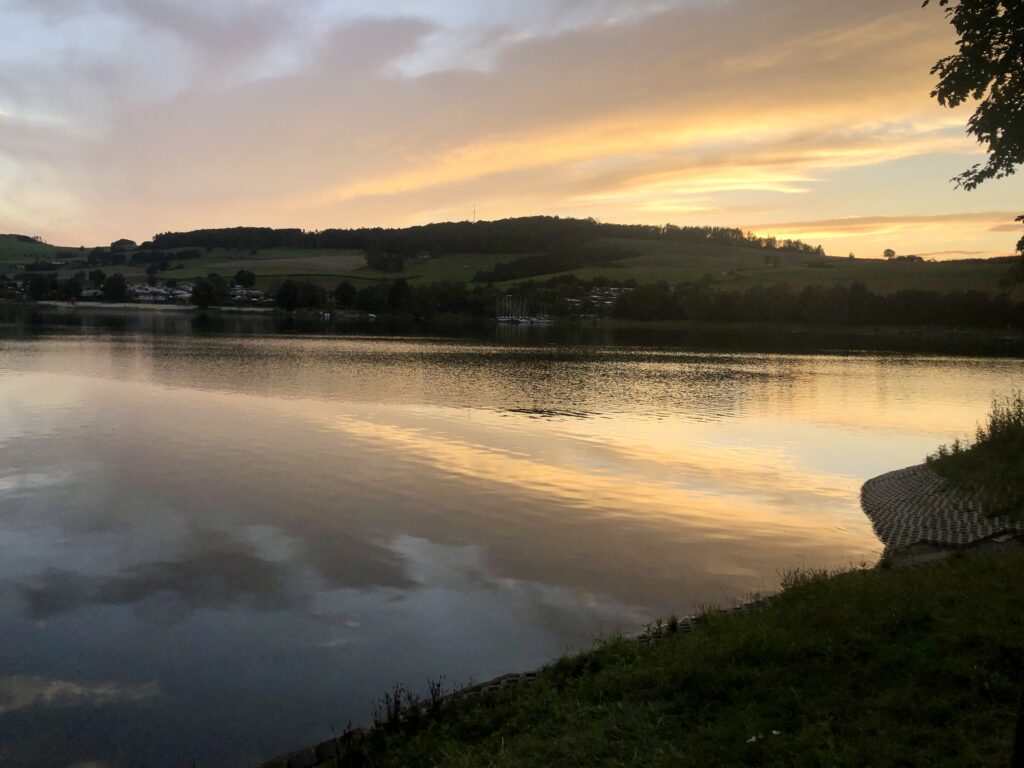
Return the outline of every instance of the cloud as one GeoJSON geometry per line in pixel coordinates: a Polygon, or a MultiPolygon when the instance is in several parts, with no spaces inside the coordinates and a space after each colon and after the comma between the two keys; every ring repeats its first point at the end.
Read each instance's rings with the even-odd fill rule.
{"type": "Polygon", "coordinates": [[[128,22],[145,30],[174,36],[189,46],[200,49],[213,58],[260,52],[276,41],[286,37],[298,19],[295,6],[267,0],[220,0],[216,3],[176,0],[22,0],[13,5],[43,16],[52,24],[59,25],[82,16],[104,16],[128,22]]]}
{"type": "MultiPolygon", "coordinates": [[[[836,171],[914,158],[971,152],[958,118],[931,103],[929,66],[952,42],[942,16],[877,0],[854,4],[823,4],[805,0],[755,0],[721,3],[584,3],[573,0],[498,3],[490,19],[469,3],[430,15],[430,3],[387,1],[372,11],[388,17],[360,17],[361,4],[284,3],[210,4],[115,0],[46,0],[40,8],[57,20],[76,14],[110,14],[161,38],[173,38],[192,49],[233,51],[221,60],[169,55],[163,73],[147,75],[174,91],[169,97],[125,96],[141,89],[119,61],[109,115],[94,119],[97,130],[76,130],[98,108],[76,104],[67,124],[30,140],[34,121],[0,135],[0,154],[16,167],[7,176],[29,181],[31,205],[0,204],[0,215],[81,240],[108,240],[122,234],[142,239],[165,229],[252,223],[313,228],[369,224],[407,224],[440,217],[464,218],[475,204],[491,218],[535,211],[645,221],[710,211],[725,217],[736,194],[757,194],[763,209],[822,188],[836,171]],[[445,55],[436,46],[454,35],[462,41],[445,55]],[[56,227],[43,226],[54,209],[67,218],[56,227]],[[48,195],[66,204],[46,206],[48,195]]],[[[34,73],[51,105],[66,91],[45,67],[34,73]]],[[[0,86],[0,98],[16,98],[16,85],[0,86]]]]}
{"type": "MultiPolygon", "coordinates": [[[[838,29],[818,30],[788,2],[787,13],[770,12],[761,1],[721,11],[669,11],[633,24],[590,27],[509,47],[489,73],[448,72],[411,79],[389,76],[380,65],[414,51],[430,30],[403,21],[350,24],[329,40],[309,69],[296,76],[222,94],[189,96],[129,115],[116,132],[116,151],[104,158],[118,181],[140,175],[158,202],[179,197],[184,184],[216,207],[270,211],[283,205],[303,218],[316,216],[316,226],[347,217],[348,206],[480,180],[487,195],[487,180],[528,170],[575,181],[577,188],[603,173],[585,166],[596,161],[633,163],[638,154],[702,151],[708,136],[717,136],[721,155],[733,138],[743,139],[742,153],[791,150],[798,138],[827,130],[834,134],[866,119],[892,121],[891,107],[914,92],[919,111],[938,120],[927,99],[927,73],[908,77],[906,61],[928,45],[925,19],[912,23],[874,7],[838,29]],[[699,63],[714,60],[726,28],[744,55],[710,71],[699,63]],[[227,202],[228,188],[248,190],[243,201],[227,202]],[[178,158],[177,170],[152,166],[169,156],[178,158]],[[768,17],[770,26],[754,25],[743,15],[768,17]],[[890,82],[884,92],[875,83],[886,75],[890,82]],[[808,66],[819,70],[814,81],[807,78],[808,66]],[[353,44],[361,55],[345,56],[353,44]]],[[[843,166],[837,150],[816,164],[805,154],[803,169],[843,166]]],[[[763,189],[764,181],[737,173],[733,187],[763,189]]],[[[899,146],[906,152],[921,151],[906,139],[899,146]]],[[[901,156],[898,151],[880,152],[875,157],[901,156]]],[[[861,128],[855,142],[864,143],[866,128],[861,128]]],[[[840,24],[833,10],[824,21],[840,24]]],[[[845,162],[865,162],[851,153],[845,162]]]]}
{"type": "Polygon", "coordinates": [[[301,548],[294,560],[266,556],[257,543],[238,541],[218,532],[197,531],[181,556],[131,565],[110,574],[98,575],[52,568],[18,587],[26,616],[34,620],[43,620],[69,613],[83,606],[135,606],[157,597],[169,597],[186,610],[225,609],[243,602],[260,611],[275,611],[306,607],[320,588],[403,588],[413,583],[405,574],[404,565],[383,545],[374,545],[361,537],[332,533],[306,538],[296,544],[301,548]]]}
{"type": "Polygon", "coordinates": [[[25,709],[64,707],[99,707],[117,704],[146,702],[160,695],[160,689],[155,682],[138,685],[127,685],[114,683],[92,684],[77,683],[56,679],[19,675],[0,678],[0,714],[25,709]]]}
{"type": "Polygon", "coordinates": [[[21,586],[20,590],[27,614],[32,619],[41,620],[66,613],[84,605],[134,605],[160,594],[169,595],[191,607],[226,607],[236,602],[248,600],[263,610],[283,609],[293,603],[294,596],[288,582],[285,566],[244,552],[210,552],[193,553],[180,559],[145,563],[109,577],[94,576],[57,569],[49,569],[31,584],[21,586]]]}
{"type": "Polygon", "coordinates": [[[1012,223],[1017,214],[1003,211],[978,212],[925,215],[851,217],[799,222],[764,224],[748,227],[755,232],[770,232],[780,236],[823,238],[840,234],[848,236],[872,236],[891,233],[910,228],[917,230],[929,228],[936,228],[947,231],[953,228],[964,228],[991,232],[1020,231],[1021,225],[1012,223]]]}

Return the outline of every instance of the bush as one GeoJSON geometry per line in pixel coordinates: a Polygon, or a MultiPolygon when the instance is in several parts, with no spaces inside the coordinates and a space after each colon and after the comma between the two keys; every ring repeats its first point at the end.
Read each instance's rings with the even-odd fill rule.
{"type": "Polygon", "coordinates": [[[989,515],[1006,515],[1019,518],[1024,510],[1024,393],[1016,389],[1010,396],[993,402],[986,424],[978,426],[973,443],[965,443],[957,440],[948,446],[941,446],[936,453],[928,457],[928,465],[952,485],[980,497],[989,515]]]}
{"type": "Polygon", "coordinates": [[[106,278],[102,286],[102,291],[105,299],[113,301],[123,301],[127,298],[128,292],[128,283],[119,272],[106,278]]]}

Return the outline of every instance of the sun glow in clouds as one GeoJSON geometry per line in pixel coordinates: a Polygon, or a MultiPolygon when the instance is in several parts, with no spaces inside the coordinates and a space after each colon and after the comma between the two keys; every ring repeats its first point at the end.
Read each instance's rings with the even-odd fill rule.
{"type": "MultiPolygon", "coordinates": [[[[370,5],[358,0],[203,4],[189,0],[168,7],[100,0],[80,4],[16,1],[0,9],[0,42],[7,41],[0,99],[0,230],[39,233],[52,242],[77,244],[148,238],[158,231],[244,224],[317,228],[369,225],[404,226],[435,218],[464,218],[475,204],[491,218],[525,214],[594,215],[608,221],[740,226],[753,220],[774,235],[773,222],[817,222],[842,218],[904,217],[907,226],[875,233],[905,253],[962,249],[1009,253],[1016,232],[952,225],[955,216],[1008,209],[1024,192],[1021,179],[1009,179],[968,195],[950,188],[948,178],[977,158],[977,147],[964,137],[965,114],[943,110],[932,101],[930,67],[953,43],[942,15],[878,0],[853,5],[792,0],[715,4],[686,0],[634,3],[612,0],[583,4],[546,0],[488,5],[396,0],[370,5]],[[950,217],[916,228],[912,217],[950,217]]],[[[848,232],[819,227],[827,251],[843,253],[848,232]]]]}

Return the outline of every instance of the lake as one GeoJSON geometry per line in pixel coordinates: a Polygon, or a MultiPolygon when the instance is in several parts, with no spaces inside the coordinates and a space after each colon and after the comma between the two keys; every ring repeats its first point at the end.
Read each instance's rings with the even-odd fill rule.
{"type": "Polygon", "coordinates": [[[638,633],[647,621],[774,591],[785,569],[873,564],[882,550],[859,506],[859,485],[873,475],[919,462],[940,443],[971,432],[993,398],[1021,381],[1019,360],[855,354],[719,354],[660,346],[551,343],[512,338],[484,340],[303,336],[207,336],[93,331],[0,339],[0,765],[247,766],[369,720],[376,700],[396,682],[423,693],[430,678],[457,685],[536,667],[612,632],[638,633]]]}

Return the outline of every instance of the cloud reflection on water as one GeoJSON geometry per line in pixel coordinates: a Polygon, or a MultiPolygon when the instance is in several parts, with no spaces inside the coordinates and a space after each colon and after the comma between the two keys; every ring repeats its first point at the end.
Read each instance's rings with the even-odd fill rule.
{"type": "MultiPolygon", "coordinates": [[[[795,565],[836,566],[874,558],[881,548],[858,507],[857,490],[863,477],[918,459],[951,429],[968,428],[1013,367],[1002,361],[689,354],[662,350],[507,348],[444,341],[297,338],[245,339],[122,336],[3,343],[0,370],[0,405],[0,667],[53,680],[158,681],[157,715],[213,755],[229,732],[264,755],[323,736],[325,711],[359,720],[382,689],[443,674],[455,682],[531,667],[615,629],[633,631],[648,619],[775,588],[779,571],[795,565]]],[[[81,733],[150,725],[125,700],[114,704],[103,728],[76,710],[81,733]]],[[[60,731],[71,715],[32,719],[40,735],[60,731]]]]}
{"type": "Polygon", "coordinates": [[[115,683],[91,684],[78,683],[55,679],[23,675],[0,677],[0,715],[17,710],[46,707],[96,707],[127,703],[144,702],[160,695],[159,686],[154,682],[137,685],[126,685],[115,683]]]}

